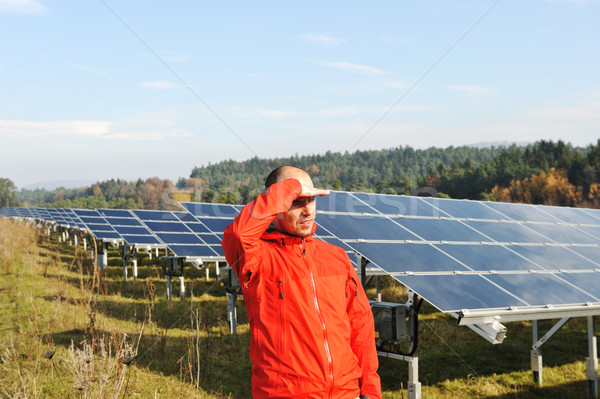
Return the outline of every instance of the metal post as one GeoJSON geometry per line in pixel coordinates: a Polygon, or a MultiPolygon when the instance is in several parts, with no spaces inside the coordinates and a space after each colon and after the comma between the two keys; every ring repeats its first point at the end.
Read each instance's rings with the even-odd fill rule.
{"type": "Polygon", "coordinates": [[[156,258],[159,258],[159,250],[157,246],[155,249],[155,252],[156,258]]]}
{"type": "Polygon", "coordinates": [[[206,280],[209,281],[209,268],[207,262],[205,265],[206,276],[206,280]]]}
{"type": "Polygon", "coordinates": [[[74,238],[74,245],[77,246],[79,245],[78,240],[78,236],[76,233],[73,238],[74,238]]]}
{"type": "MultiPolygon", "coordinates": [[[[533,377],[534,382],[541,386],[543,385],[542,370],[543,366],[542,361],[541,349],[538,347],[531,350],[531,365],[533,377]]],[[[532,335],[534,345],[538,340],[538,321],[533,319],[532,324],[532,335]]]]}
{"type": "Polygon", "coordinates": [[[182,300],[185,296],[185,290],[184,277],[182,274],[179,279],[180,279],[180,297],[182,300]]]}
{"type": "Polygon", "coordinates": [[[136,281],[138,277],[137,259],[135,257],[132,262],[133,262],[133,270],[134,280],[136,281]]]}
{"type": "Polygon", "coordinates": [[[87,250],[87,240],[84,236],[83,241],[83,245],[84,251],[87,250]]]}
{"type": "Polygon", "coordinates": [[[215,262],[216,272],[216,280],[218,281],[220,276],[219,265],[219,261],[217,261],[215,262]]]}
{"type": "Polygon", "coordinates": [[[597,341],[596,337],[594,333],[594,316],[587,316],[588,326],[588,336],[589,356],[586,360],[586,366],[588,386],[588,391],[591,398],[598,399],[598,364],[597,345],[597,341]]]}
{"type": "Polygon", "coordinates": [[[168,275],[166,277],[166,285],[167,297],[170,302],[172,300],[171,281],[171,277],[172,276],[168,275]]]}
{"type": "Polygon", "coordinates": [[[227,309],[228,320],[230,327],[231,334],[235,336],[237,333],[237,314],[235,304],[237,294],[228,292],[227,294],[228,298],[228,302],[227,309]]]}
{"type": "Polygon", "coordinates": [[[414,356],[408,361],[409,367],[408,384],[407,389],[408,387],[408,399],[421,399],[421,384],[418,380],[418,357],[414,356]]]}
{"type": "Polygon", "coordinates": [[[377,301],[381,302],[381,298],[380,285],[379,277],[377,274],[375,277],[376,287],[376,289],[377,301]]]}
{"type": "Polygon", "coordinates": [[[125,243],[122,248],[123,269],[124,279],[124,281],[127,281],[128,273],[127,268],[128,248],[128,247],[125,243]]]}

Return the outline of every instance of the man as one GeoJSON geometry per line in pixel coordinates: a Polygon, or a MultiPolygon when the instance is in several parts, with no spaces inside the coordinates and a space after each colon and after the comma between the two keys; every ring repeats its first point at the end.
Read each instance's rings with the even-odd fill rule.
{"type": "Polygon", "coordinates": [[[373,318],[367,298],[350,261],[342,249],[314,238],[316,209],[315,196],[327,195],[330,191],[315,188],[309,175],[299,167],[283,166],[274,170],[265,181],[267,192],[258,196],[256,200],[246,205],[231,225],[226,228],[222,243],[228,263],[234,268],[240,282],[250,323],[251,337],[250,356],[253,364],[252,375],[252,393],[254,398],[290,398],[381,399],[380,379],[377,374],[378,362],[375,345],[373,318]]]}

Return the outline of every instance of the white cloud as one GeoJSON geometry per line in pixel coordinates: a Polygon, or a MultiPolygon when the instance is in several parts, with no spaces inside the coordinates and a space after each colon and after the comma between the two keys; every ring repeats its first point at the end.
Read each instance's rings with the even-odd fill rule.
{"type": "Polygon", "coordinates": [[[39,2],[34,0],[0,0],[0,14],[43,14],[47,12],[47,8],[39,2]]]}
{"type": "Polygon", "coordinates": [[[137,86],[146,88],[159,89],[161,90],[168,89],[178,88],[179,86],[180,85],[167,81],[152,81],[148,82],[142,82],[137,84],[137,86]]]}
{"type": "Polygon", "coordinates": [[[0,120],[0,137],[7,136],[34,136],[38,137],[61,136],[99,137],[101,137],[107,133],[112,123],[104,121],[56,121],[40,122],[12,120],[0,120]]]}
{"type": "Polygon", "coordinates": [[[362,108],[355,106],[350,106],[319,110],[313,113],[318,116],[335,117],[345,117],[362,115],[379,116],[390,113],[417,112],[429,112],[433,110],[431,108],[412,105],[399,105],[390,109],[390,107],[376,107],[362,108]]]}
{"type": "Polygon", "coordinates": [[[115,140],[160,140],[193,136],[186,129],[178,127],[178,123],[163,113],[139,114],[127,120],[117,122],[101,121],[47,121],[43,122],[35,121],[0,120],[0,138],[12,138],[35,137],[41,139],[57,139],[67,137],[74,137],[86,139],[115,140]]]}
{"type": "Polygon", "coordinates": [[[362,65],[345,62],[320,62],[321,65],[350,72],[362,75],[373,76],[380,76],[389,73],[381,69],[369,66],[362,65]]]}
{"type": "Polygon", "coordinates": [[[162,56],[162,59],[165,61],[175,63],[181,63],[186,61],[190,58],[188,53],[173,51],[169,51],[165,53],[167,54],[162,56]]]}
{"type": "Polygon", "coordinates": [[[73,63],[69,63],[69,65],[75,68],[82,70],[99,74],[106,77],[110,77],[111,75],[101,70],[89,67],[88,67],[73,63]]]}
{"type": "Polygon", "coordinates": [[[470,98],[476,98],[480,97],[484,95],[489,95],[497,93],[495,88],[493,88],[480,86],[470,85],[453,85],[448,87],[449,89],[457,91],[470,98]]]}
{"type": "Polygon", "coordinates": [[[346,40],[322,34],[303,34],[298,36],[300,38],[306,41],[329,47],[338,46],[346,40]]]}
{"type": "Polygon", "coordinates": [[[246,118],[254,117],[258,116],[265,117],[273,119],[279,119],[298,116],[298,113],[294,111],[290,111],[273,109],[251,108],[237,107],[232,108],[232,112],[235,117],[246,118]]]}

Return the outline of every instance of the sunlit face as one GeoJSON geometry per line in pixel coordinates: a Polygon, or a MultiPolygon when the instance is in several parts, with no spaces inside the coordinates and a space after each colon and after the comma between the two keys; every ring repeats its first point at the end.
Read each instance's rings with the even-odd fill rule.
{"type": "MultiPolygon", "coordinates": [[[[309,197],[298,197],[287,212],[279,214],[274,221],[274,225],[276,229],[287,234],[300,237],[306,237],[312,233],[316,211],[316,204],[314,195],[309,197]]],[[[300,169],[292,168],[288,168],[280,174],[278,181],[291,178],[298,179],[303,186],[312,188],[313,184],[310,176],[300,169]]]]}
{"type": "Polygon", "coordinates": [[[278,230],[294,236],[303,237],[309,236],[312,232],[316,210],[315,196],[310,197],[300,197],[295,200],[289,210],[285,213],[279,214],[273,223],[278,230]]]}

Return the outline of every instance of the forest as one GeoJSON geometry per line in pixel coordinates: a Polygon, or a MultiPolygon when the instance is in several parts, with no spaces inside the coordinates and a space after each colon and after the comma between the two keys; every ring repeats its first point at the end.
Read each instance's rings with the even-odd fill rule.
{"type": "Polygon", "coordinates": [[[188,178],[181,178],[175,183],[155,177],[133,182],[112,179],[77,189],[35,190],[18,190],[9,178],[0,178],[0,205],[5,206],[30,206],[84,208],[177,209],[177,201],[195,201],[243,204],[251,200],[263,190],[264,179],[273,168],[288,164],[300,166],[309,172],[316,186],[338,190],[413,195],[435,195],[447,198],[485,200],[567,206],[600,207],[600,141],[583,148],[560,142],[542,140],[525,146],[491,147],[482,148],[465,146],[441,148],[415,149],[408,146],[389,149],[339,153],[327,152],[322,154],[270,159],[253,158],[243,161],[228,160],[193,168],[188,178]]]}

